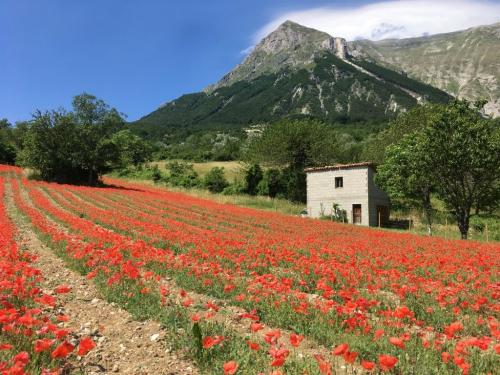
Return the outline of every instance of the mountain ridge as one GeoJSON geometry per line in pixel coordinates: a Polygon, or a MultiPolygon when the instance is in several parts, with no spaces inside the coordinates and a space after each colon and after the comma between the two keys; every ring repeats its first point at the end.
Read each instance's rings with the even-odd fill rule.
{"type": "Polygon", "coordinates": [[[157,137],[175,130],[211,127],[241,129],[255,124],[272,122],[287,117],[312,117],[328,123],[384,122],[424,101],[446,102],[452,99],[449,95],[431,86],[412,80],[404,75],[365,60],[350,58],[345,39],[337,37],[287,21],[263,39],[245,59],[219,81],[202,92],[182,96],[166,104],[134,123],[148,137],[157,137]]]}
{"type": "Polygon", "coordinates": [[[355,57],[367,58],[378,64],[398,71],[402,71],[412,78],[432,85],[445,91],[454,96],[470,100],[485,99],[489,102],[485,106],[486,112],[495,116],[500,116],[500,22],[487,25],[482,25],[464,30],[412,38],[396,39],[387,39],[378,41],[362,40],[348,42],[348,51],[355,57]]]}

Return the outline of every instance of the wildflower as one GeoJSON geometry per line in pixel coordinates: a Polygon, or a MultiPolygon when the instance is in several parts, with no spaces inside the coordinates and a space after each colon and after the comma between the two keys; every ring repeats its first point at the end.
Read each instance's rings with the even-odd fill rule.
{"type": "Polygon", "coordinates": [[[235,374],[236,373],[238,368],[238,364],[234,361],[228,361],[230,362],[226,362],[223,366],[224,374],[231,375],[235,374]]]}
{"type": "Polygon", "coordinates": [[[89,337],[86,337],[82,339],[79,344],[78,355],[81,356],[85,356],[88,352],[94,348],[95,348],[96,345],[93,340],[89,337]]]}

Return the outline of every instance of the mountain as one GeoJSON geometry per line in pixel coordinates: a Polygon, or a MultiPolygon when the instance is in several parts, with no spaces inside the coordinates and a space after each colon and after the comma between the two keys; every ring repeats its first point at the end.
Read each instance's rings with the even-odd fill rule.
{"type": "Polygon", "coordinates": [[[405,72],[412,78],[439,88],[454,96],[471,100],[476,100],[482,98],[489,100],[485,108],[487,112],[496,116],[500,116],[500,22],[491,25],[476,27],[461,31],[407,39],[394,39],[378,41],[361,40],[348,43],[348,49],[353,56],[367,59],[391,69],[405,72]]]}
{"type": "Polygon", "coordinates": [[[440,90],[409,78],[402,74],[362,58],[350,58],[345,40],[287,21],[262,40],[241,63],[218,82],[199,93],[185,95],[163,106],[131,125],[144,136],[156,139],[168,133],[184,131],[190,132],[202,129],[242,129],[250,125],[270,122],[287,117],[312,117],[331,123],[384,122],[401,111],[405,111],[423,101],[444,102],[450,100],[450,96],[440,90]]]}

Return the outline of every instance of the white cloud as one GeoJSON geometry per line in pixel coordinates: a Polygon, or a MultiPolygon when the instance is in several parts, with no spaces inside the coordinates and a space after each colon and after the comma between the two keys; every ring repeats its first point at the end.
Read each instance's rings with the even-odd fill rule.
{"type": "Polygon", "coordinates": [[[376,40],[391,38],[403,38],[456,31],[479,25],[489,24],[500,21],[500,3],[488,1],[456,0],[403,0],[401,1],[384,1],[358,7],[331,7],[315,8],[281,14],[258,31],[253,38],[255,43],[275,29],[286,20],[290,20],[306,26],[326,32],[333,36],[343,37],[349,40],[353,40],[362,38],[376,40]]]}
{"type": "Polygon", "coordinates": [[[251,53],[255,47],[255,45],[252,45],[240,51],[240,54],[245,55],[247,55],[251,53]]]}

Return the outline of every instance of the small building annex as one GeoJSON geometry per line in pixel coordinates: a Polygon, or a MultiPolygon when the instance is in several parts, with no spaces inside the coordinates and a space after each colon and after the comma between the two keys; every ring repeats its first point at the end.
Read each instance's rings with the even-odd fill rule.
{"type": "Polygon", "coordinates": [[[331,166],[309,168],[305,169],[307,176],[307,211],[309,217],[317,218],[323,216],[329,216],[344,210],[346,222],[369,226],[383,226],[388,222],[390,202],[387,194],[375,185],[374,178],[376,171],[375,163],[367,162],[350,164],[339,164],[331,166]]]}

